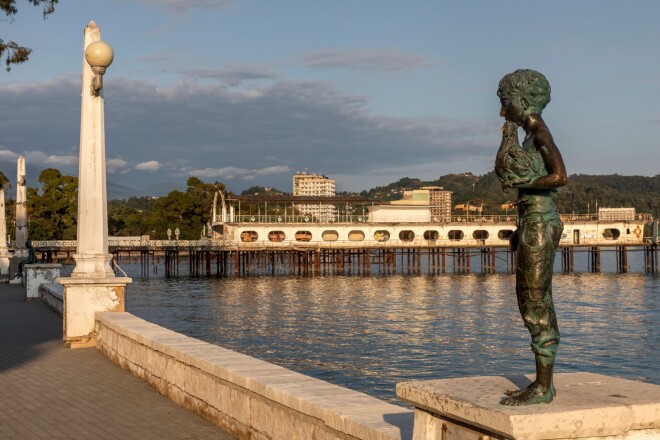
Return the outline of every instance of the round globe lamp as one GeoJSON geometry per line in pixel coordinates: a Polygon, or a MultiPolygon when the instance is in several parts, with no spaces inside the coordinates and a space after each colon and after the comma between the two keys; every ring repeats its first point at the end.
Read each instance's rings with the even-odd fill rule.
{"type": "Polygon", "coordinates": [[[92,80],[92,94],[97,97],[103,86],[102,79],[106,69],[113,62],[114,54],[112,47],[104,41],[97,41],[88,45],[85,51],[85,58],[87,62],[91,67],[95,77],[92,80]]]}

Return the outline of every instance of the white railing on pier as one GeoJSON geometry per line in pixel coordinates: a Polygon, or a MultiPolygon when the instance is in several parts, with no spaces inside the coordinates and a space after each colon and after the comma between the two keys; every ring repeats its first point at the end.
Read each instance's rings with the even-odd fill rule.
{"type": "MultiPolygon", "coordinates": [[[[333,216],[319,217],[308,215],[266,215],[255,214],[251,215],[236,215],[233,220],[227,223],[266,223],[271,224],[286,223],[309,224],[378,224],[373,222],[368,223],[368,215],[348,215],[338,214],[333,216]]],[[[470,214],[471,215],[459,215],[432,217],[430,223],[457,223],[474,222],[497,223],[515,223],[517,218],[516,214],[508,215],[484,215],[482,216],[470,214]]],[[[408,220],[404,219],[398,219],[397,222],[404,223],[408,222],[415,223],[420,223],[413,219],[408,220]]],[[[221,220],[219,215],[216,220],[219,224],[221,220]]],[[[389,221],[381,223],[392,223],[389,221]]]]}
{"type": "MultiPolygon", "coordinates": [[[[343,223],[352,224],[363,224],[368,222],[368,215],[346,215],[340,214],[330,217],[318,217],[310,215],[273,215],[253,214],[251,215],[236,215],[233,220],[227,223],[267,223],[271,224],[286,223],[296,223],[303,224],[307,223],[318,224],[339,224],[343,223]]],[[[449,216],[432,217],[430,223],[437,223],[441,224],[452,223],[516,223],[518,217],[514,209],[511,214],[497,215],[457,214],[449,216]]],[[[560,216],[563,222],[576,222],[587,221],[592,222],[601,221],[597,213],[591,214],[561,214],[560,216]]],[[[635,213],[635,220],[641,220],[648,221],[653,220],[652,214],[648,213],[635,213]]],[[[217,216],[216,220],[217,224],[221,222],[221,216],[217,216]]],[[[613,220],[608,219],[603,221],[620,221],[615,219],[613,220]]],[[[401,223],[405,223],[405,220],[400,220],[401,223]]]]}

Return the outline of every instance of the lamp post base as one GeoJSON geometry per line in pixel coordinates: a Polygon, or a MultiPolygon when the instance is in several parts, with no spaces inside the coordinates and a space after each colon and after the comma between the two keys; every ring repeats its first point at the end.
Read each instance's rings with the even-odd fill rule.
{"type": "Polygon", "coordinates": [[[124,296],[125,286],[132,281],[131,278],[124,277],[86,278],[76,278],[72,277],[65,278],[61,277],[55,281],[64,286],[63,337],[68,346],[72,348],[86,346],[93,346],[95,339],[95,316],[96,312],[114,311],[121,312],[125,311],[124,296]]]}
{"type": "Polygon", "coordinates": [[[79,253],[73,255],[76,265],[71,274],[71,278],[102,279],[116,277],[110,263],[112,259],[112,254],[77,254],[79,253]]]}

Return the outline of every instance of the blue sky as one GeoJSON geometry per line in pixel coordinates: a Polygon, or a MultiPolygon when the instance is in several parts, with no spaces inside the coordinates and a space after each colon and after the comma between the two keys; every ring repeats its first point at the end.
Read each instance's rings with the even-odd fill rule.
{"type": "Polygon", "coordinates": [[[322,173],[337,179],[338,189],[359,191],[406,177],[434,179],[443,174],[467,172],[482,174],[491,170],[500,139],[499,103],[495,94],[500,77],[518,68],[533,68],[547,75],[552,87],[552,101],[544,113],[570,173],[645,175],[659,174],[660,81],[659,1],[409,1],[365,0],[299,1],[269,0],[63,0],[45,22],[39,9],[18,0],[19,12],[12,20],[0,22],[0,38],[19,42],[34,49],[30,62],[0,73],[0,169],[9,176],[15,175],[15,159],[20,153],[27,157],[29,185],[36,185],[39,170],[52,166],[67,174],[77,174],[83,27],[92,19],[100,26],[103,39],[114,47],[115,60],[105,76],[108,181],[135,188],[180,186],[192,174],[207,182],[224,181],[235,192],[256,184],[291,191],[291,175],[298,170],[322,173]]]}

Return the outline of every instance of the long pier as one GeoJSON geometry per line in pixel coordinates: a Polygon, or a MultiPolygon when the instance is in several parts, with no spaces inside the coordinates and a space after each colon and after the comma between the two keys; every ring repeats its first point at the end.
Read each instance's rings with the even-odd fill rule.
{"type": "MultiPolygon", "coordinates": [[[[152,240],[137,242],[133,240],[118,240],[110,243],[110,251],[114,256],[113,262],[119,265],[128,264],[141,264],[143,276],[163,270],[166,276],[178,276],[182,273],[195,276],[239,276],[284,274],[295,275],[426,273],[435,274],[476,272],[481,273],[512,272],[516,266],[516,253],[503,245],[460,245],[442,242],[434,246],[428,245],[385,244],[358,245],[349,243],[334,243],[330,246],[281,243],[266,245],[252,243],[248,245],[223,241],[203,239],[199,240],[152,240]],[[187,264],[187,270],[182,270],[187,264]]],[[[658,273],[658,244],[644,243],[623,245],[560,245],[556,257],[561,263],[561,269],[565,272],[575,272],[577,267],[592,272],[614,270],[619,273],[629,272],[629,257],[631,253],[642,253],[644,269],[646,273],[658,273]],[[607,260],[614,267],[602,267],[607,260]]],[[[34,245],[41,262],[48,263],[57,262],[72,263],[75,250],[75,241],[45,242],[34,241],[34,245]]]]}

